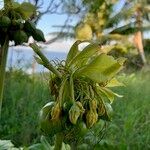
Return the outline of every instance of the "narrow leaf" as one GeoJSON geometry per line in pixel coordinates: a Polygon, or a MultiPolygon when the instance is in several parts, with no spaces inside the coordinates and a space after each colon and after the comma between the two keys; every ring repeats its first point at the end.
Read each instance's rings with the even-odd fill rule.
{"type": "Polygon", "coordinates": [[[115,100],[114,99],[115,96],[112,91],[106,88],[104,88],[100,87],[99,90],[108,98],[111,103],[115,100]]]}
{"type": "Polygon", "coordinates": [[[107,87],[113,87],[124,86],[124,84],[120,82],[115,78],[112,78],[114,79],[110,80],[106,86],[107,87]]]}
{"type": "Polygon", "coordinates": [[[100,48],[98,44],[97,43],[94,43],[90,44],[87,46],[75,57],[74,58],[70,63],[70,65],[69,63],[70,68],[76,68],[76,69],[86,64],[87,64],[88,61],[91,57],[92,56],[98,52],[99,50],[100,52],[100,48]]]}
{"type": "Polygon", "coordinates": [[[120,98],[123,97],[123,96],[116,93],[109,89],[105,87],[100,87],[99,89],[109,100],[111,104],[114,100],[115,96],[120,97],[120,98]]]}
{"type": "Polygon", "coordinates": [[[66,65],[68,65],[73,58],[79,53],[78,46],[78,45],[82,42],[78,40],[78,41],[75,42],[70,49],[70,50],[67,56],[66,61],[66,65]]]}

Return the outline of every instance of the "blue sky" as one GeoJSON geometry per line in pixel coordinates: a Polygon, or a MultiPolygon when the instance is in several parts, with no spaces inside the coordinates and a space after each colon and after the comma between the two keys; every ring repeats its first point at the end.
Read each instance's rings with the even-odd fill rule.
{"type": "MultiPolygon", "coordinates": [[[[39,20],[38,26],[41,30],[42,29],[45,34],[49,34],[47,33],[52,32],[56,30],[56,29],[51,26],[56,25],[63,25],[67,17],[67,15],[58,15],[54,14],[52,15],[46,14],[48,15],[44,15],[40,21],[39,20]]],[[[123,4],[124,4],[125,0],[120,0],[120,1],[116,6],[114,9],[115,11],[119,11],[123,4]]],[[[43,10],[44,9],[45,9],[48,4],[49,4],[48,0],[44,0],[43,10]]],[[[72,20],[72,24],[75,24],[77,22],[77,18],[74,18],[73,22],[72,20]]]]}
{"type": "MultiPolygon", "coordinates": [[[[38,23],[37,27],[43,30],[43,31],[45,35],[49,33],[57,30],[58,29],[51,27],[54,25],[63,25],[67,17],[67,15],[61,15],[51,14],[47,14],[45,15],[44,15],[38,23]]],[[[117,6],[113,9],[118,10],[119,10],[125,1],[126,0],[120,0],[120,1],[117,6]]],[[[44,4],[41,9],[43,10],[46,9],[49,3],[49,0],[43,0],[44,4]]],[[[72,23],[73,24],[75,24],[77,22],[77,18],[74,17],[72,23]]],[[[21,2],[25,1],[27,0],[18,0],[16,1],[21,2]]],[[[0,0],[0,5],[2,5],[2,1],[0,0]]]]}
{"type": "Polygon", "coordinates": [[[66,15],[58,15],[52,14],[54,15],[44,15],[40,21],[38,23],[37,27],[43,30],[44,33],[47,34],[56,30],[56,28],[51,27],[54,25],[63,25],[65,21],[66,17],[66,15]]]}
{"type": "MultiPolygon", "coordinates": [[[[51,32],[55,31],[59,31],[57,30],[59,29],[51,27],[54,25],[63,25],[66,19],[67,15],[66,15],[46,14],[48,15],[44,15],[38,23],[37,27],[41,29],[44,33],[46,35],[51,32]]],[[[59,49],[60,45],[60,42],[57,42],[55,43],[50,46],[49,45],[49,49],[55,51],[57,49],[58,52],[59,50],[60,49],[61,52],[62,50],[60,47],[59,49]]],[[[68,44],[69,42],[69,47],[73,42],[74,41],[68,42],[65,41],[61,43],[61,47],[63,47],[63,52],[64,51],[68,51],[68,44]]],[[[119,0],[119,2],[114,9],[115,12],[119,11],[126,0],[119,0]]],[[[47,8],[48,4],[49,4],[49,0],[43,0],[44,2],[44,4],[41,9],[43,9],[47,8]]],[[[74,17],[72,22],[71,23],[71,24],[75,24],[77,22],[77,18],[74,17]]],[[[24,0],[16,0],[20,2],[26,1],[24,0]]],[[[1,2],[3,1],[0,0],[0,1],[1,2]]],[[[0,3],[1,6],[2,3],[0,3]]]]}

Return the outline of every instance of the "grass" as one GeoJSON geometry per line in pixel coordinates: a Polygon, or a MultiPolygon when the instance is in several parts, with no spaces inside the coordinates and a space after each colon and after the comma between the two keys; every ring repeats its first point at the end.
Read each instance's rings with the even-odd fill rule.
{"type": "Polygon", "coordinates": [[[145,73],[139,73],[135,75],[127,76],[122,77],[123,81],[126,85],[126,87],[121,87],[123,88],[116,89],[117,92],[122,94],[125,96],[121,99],[117,99],[113,104],[114,112],[113,120],[108,129],[106,136],[106,140],[110,141],[111,144],[116,146],[116,149],[125,149],[140,150],[144,149],[145,150],[150,149],[150,142],[149,144],[150,138],[150,110],[149,112],[150,104],[149,102],[150,98],[150,77],[149,72],[145,73]]]}
{"type": "Polygon", "coordinates": [[[3,104],[2,113],[2,117],[0,123],[0,139],[11,139],[14,144],[18,146],[21,145],[28,145],[32,143],[37,142],[40,136],[39,134],[38,127],[38,115],[39,111],[44,104],[49,101],[50,98],[49,94],[48,87],[41,77],[37,79],[27,75],[24,72],[20,71],[14,71],[13,73],[9,72],[7,73],[5,85],[5,90],[3,104]]]}
{"type": "MultiPolygon", "coordinates": [[[[124,95],[124,97],[115,101],[113,105],[114,110],[114,114],[112,122],[109,125],[104,137],[102,141],[95,146],[95,149],[101,147],[101,149],[107,149],[124,150],[128,149],[137,150],[146,150],[150,149],[150,112],[149,110],[150,106],[149,102],[150,96],[150,77],[149,72],[145,73],[138,73],[131,75],[126,75],[118,77],[126,84],[126,87],[116,88],[115,90],[120,94],[124,95]]],[[[39,141],[40,136],[38,128],[38,113],[40,109],[50,98],[47,84],[41,76],[37,79],[27,75],[21,71],[16,71],[12,73],[7,73],[5,88],[3,108],[2,111],[2,119],[0,123],[0,139],[10,139],[14,144],[18,146],[23,145],[27,145],[35,143],[39,141]]]]}

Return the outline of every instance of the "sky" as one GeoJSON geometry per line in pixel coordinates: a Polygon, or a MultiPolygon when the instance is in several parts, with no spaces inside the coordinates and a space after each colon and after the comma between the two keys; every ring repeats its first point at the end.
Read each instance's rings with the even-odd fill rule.
{"type": "MultiPolygon", "coordinates": [[[[53,35],[47,35],[51,32],[58,31],[58,29],[53,27],[53,25],[63,25],[66,19],[67,15],[63,15],[49,14],[50,15],[46,14],[48,15],[44,15],[38,23],[37,26],[37,28],[41,29],[44,33],[46,38],[49,38],[53,35]]],[[[70,51],[69,50],[69,47],[73,44],[74,40],[68,40],[66,41],[57,41],[54,43],[50,45],[48,45],[46,49],[49,51],[66,52],[70,51]]],[[[119,0],[119,2],[114,9],[115,12],[119,11],[125,2],[125,0],[119,0]]],[[[42,9],[48,8],[47,7],[49,3],[49,0],[42,0],[44,1],[44,5],[42,5],[42,9]]],[[[74,18],[72,22],[70,23],[72,24],[76,24],[77,20],[78,22],[77,18],[74,18]]],[[[0,8],[2,5],[2,0],[0,0],[0,8]]],[[[17,0],[18,2],[22,2],[26,0],[17,0]]]]}
{"type": "MultiPolygon", "coordinates": [[[[57,28],[54,28],[53,25],[63,25],[66,19],[67,15],[61,15],[51,14],[49,15],[44,15],[40,21],[38,22],[37,27],[41,29],[44,33],[46,37],[48,34],[49,33],[57,30],[57,28]]],[[[74,40],[66,40],[68,41],[64,41],[60,42],[61,41],[56,41],[56,42],[52,44],[47,47],[47,50],[52,51],[56,51],[67,52],[69,51],[69,47],[73,44],[74,40]]],[[[125,0],[120,0],[120,2],[118,3],[114,9],[116,10],[114,11],[119,11],[123,4],[124,4],[125,0]]],[[[44,2],[43,9],[47,8],[47,6],[49,2],[48,0],[44,0],[44,2]]],[[[74,17],[71,23],[72,25],[76,24],[78,20],[74,17]]]]}
{"type": "MultiPolygon", "coordinates": [[[[50,32],[52,32],[56,30],[57,29],[53,28],[53,25],[63,25],[66,19],[67,15],[58,15],[55,14],[51,15],[44,15],[40,21],[39,22],[37,26],[41,29],[42,29],[45,34],[45,35],[49,33],[50,32]]],[[[120,9],[123,5],[125,1],[126,0],[120,0],[120,1],[116,6],[114,9],[115,11],[119,11],[120,9]]],[[[46,8],[47,4],[48,6],[48,0],[44,0],[45,5],[42,6],[44,6],[43,9],[46,8]]],[[[77,18],[73,18],[75,19],[70,23],[73,24],[74,24],[78,21],[77,18]]]]}
{"type": "MultiPolygon", "coordinates": [[[[67,16],[65,15],[59,15],[53,14],[51,15],[44,15],[38,23],[37,26],[37,28],[41,29],[43,31],[46,38],[50,39],[50,35],[47,35],[51,32],[57,31],[59,30],[51,26],[56,25],[63,25],[65,21],[67,16]]],[[[58,51],[63,52],[68,52],[70,47],[73,43],[75,41],[69,40],[65,41],[56,41],[56,42],[49,45],[48,44],[46,50],[51,51],[60,52],[58,51]]],[[[42,10],[43,9],[47,8],[48,3],[49,5],[49,0],[42,0],[44,1],[44,5],[42,6],[42,10]]],[[[4,1],[0,0],[0,10],[3,6],[3,2],[4,1]]],[[[24,0],[16,0],[21,3],[22,2],[26,0],[24,0]]],[[[15,49],[19,48],[20,50],[20,45],[18,48],[18,45],[15,49]]],[[[30,50],[32,49],[29,48],[25,48],[30,50]]],[[[76,20],[73,20],[73,22],[76,22],[76,20]]],[[[24,47],[23,49],[25,49],[24,47]]]]}

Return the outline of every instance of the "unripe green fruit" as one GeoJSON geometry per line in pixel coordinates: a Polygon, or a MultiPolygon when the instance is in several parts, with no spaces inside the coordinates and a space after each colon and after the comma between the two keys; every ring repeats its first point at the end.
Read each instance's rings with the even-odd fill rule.
{"type": "Polygon", "coordinates": [[[21,19],[17,19],[19,20],[12,20],[12,28],[15,29],[23,29],[24,25],[25,24],[23,24],[21,19]]]}
{"type": "Polygon", "coordinates": [[[0,27],[9,27],[11,23],[11,19],[10,21],[9,17],[5,16],[1,16],[3,17],[0,17],[0,27]]]}
{"type": "Polygon", "coordinates": [[[24,25],[24,30],[32,35],[35,31],[36,33],[36,27],[34,23],[30,21],[26,21],[24,25]]]}
{"type": "Polygon", "coordinates": [[[36,30],[32,35],[34,39],[35,40],[39,42],[42,41],[42,42],[46,42],[43,32],[39,29],[36,29],[36,30]]]}
{"type": "Polygon", "coordinates": [[[28,37],[26,33],[22,30],[19,30],[15,32],[13,36],[13,39],[15,43],[15,45],[19,45],[25,42],[28,42],[28,37]]]}

